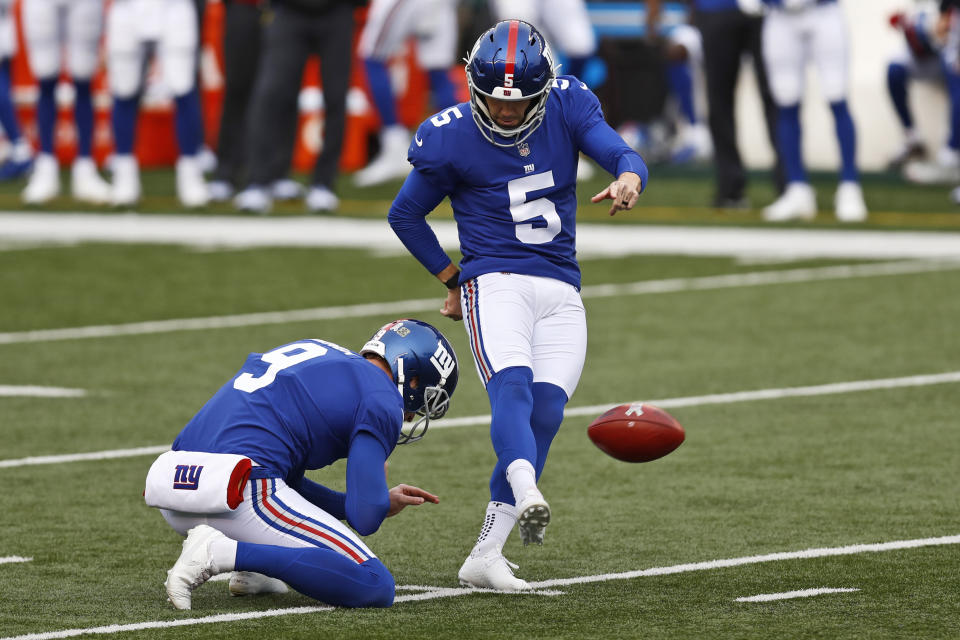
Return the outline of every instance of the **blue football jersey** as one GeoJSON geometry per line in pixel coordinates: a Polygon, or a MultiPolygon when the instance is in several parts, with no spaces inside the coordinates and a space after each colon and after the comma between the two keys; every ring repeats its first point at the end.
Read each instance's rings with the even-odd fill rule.
{"type": "Polygon", "coordinates": [[[261,354],[252,352],[236,376],[219,389],[177,436],[172,449],[245,455],[287,481],[298,481],[306,469],[319,469],[347,456],[351,440],[360,430],[372,435],[382,444],[387,457],[396,446],[403,418],[402,396],[393,382],[385,373],[358,354],[327,341],[311,339],[292,343],[261,354]]]}
{"type": "Polygon", "coordinates": [[[543,123],[521,144],[503,148],[486,141],[473,120],[469,103],[462,103],[441,112],[421,124],[409,148],[408,158],[418,173],[449,197],[457,224],[462,255],[461,282],[488,272],[509,272],[555,278],[580,287],[580,273],[576,258],[575,234],[576,212],[576,171],[581,149],[613,175],[624,168],[623,159],[630,156],[630,168],[641,166],[644,185],[647,171],[640,157],[605,123],[599,101],[585,85],[573,76],[557,77],[549,94],[543,123]]]}

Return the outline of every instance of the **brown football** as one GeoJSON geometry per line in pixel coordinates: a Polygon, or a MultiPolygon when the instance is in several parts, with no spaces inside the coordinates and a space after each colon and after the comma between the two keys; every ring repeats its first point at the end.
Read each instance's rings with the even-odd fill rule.
{"type": "Polygon", "coordinates": [[[616,406],[602,414],[587,427],[587,435],[597,447],[612,457],[625,462],[645,462],[660,458],[675,450],[685,439],[685,430],[675,418],[666,412],[652,405],[639,403],[616,406]]]}

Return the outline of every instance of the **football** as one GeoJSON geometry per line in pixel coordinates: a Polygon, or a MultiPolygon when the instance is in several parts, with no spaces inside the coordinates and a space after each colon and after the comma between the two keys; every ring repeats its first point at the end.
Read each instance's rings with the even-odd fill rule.
{"type": "Polygon", "coordinates": [[[652,405],[640,403],[618,405],[599,416],[588,426],[587,433],[591,441],[601,450],[616,459],[627,462],[645,462],[655,460],[664,456],[675,450],[685,440],[685,430],[675,418],[666,412],[652,405]]]}

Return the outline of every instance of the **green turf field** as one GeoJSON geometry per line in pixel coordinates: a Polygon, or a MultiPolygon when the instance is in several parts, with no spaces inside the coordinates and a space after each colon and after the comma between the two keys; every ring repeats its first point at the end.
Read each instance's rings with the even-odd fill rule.
{"type": "MultiPolygon", "coordinates": [[[[960,638],[960,336],[960,263],[932,263],[905,274],[881,275],[867,269],[839,278],[819,277],[826,265],[858,265],[852,260],[749,264],[730,258],[629,256],[582,261],[590,342],[584,373],[540,484],[555,514],[543,547],[522,547],[516,535],[503,551],[538,592],[520,595],[459,590],[455,575],[481,524],[494,457],[484,422],[488,404],[471,362],[463,328],[428,310],[415,313],[446,331],[459,355],[464,374],[446,421],[437,422],[423,441],[398,449],[391,458],[390,478],[439,493],[442,503],[405,510],[367,540],[403,587],[388,610],[330,610],[299,594],[242,599],[229,597],[225,582],[210,582],[195,592],[192,611],[175,611],[166,603],[162,580],[179,553],[180,539],[140,497],[152,454],[132,455],[128,449],[165,446],[208,397],[235,372],[247,354],[305,337],[322,337],[356,349],[394,313],[332,314],[329,319],[206,329],[181,328],[176,320],[432,298],[441,303],[442,288],[410,257],[355,250],[275,249],[204,251],[175,246],[83,245],[12,247],[0,251],[0,477],[0,639],[72,637],[87,632],[115,638],[800,638],[960,638]],[[659,400],[687,429],[687,440],[677,451],[656,462],[628,465],[605,456],[586,439],[586,425],[603,407],[634,400],[659,400]],[[811,276],[800,282],[749,283],[668,292],[596,295],[596,285],[794,270],[807,267],[811,276]],[[161,321],[164,329],[92,338],[31,338],[29,331],[161,321]],[[14,385],[83,390],[82,397],[48,397],[1,392],[14,385]],[[740,602],[739,598],[822,588],[852,590],[761,602],[740,602]],[[116,458],[49,462],[25,458],[119,450],[116,458]]],[[[865,180],[868,205],[876,212],[866,227],[883,230],[960,228],[960,215],[946,199],[946,189],[907,187],[880,175],[865,180]]],[[[706,176],[669,173],[644,196],[643,208],[613,222],[759,225],[759,211],[721,213],[699,207],[711,194],[706,176]]],[[[346,215],[382,216],[396,185],[361,193],[344,186],[346,215]]],[[[176,212],[169,172],[146,175],[144,212],[176,212]]],[[[819,227],[835,227],[828,213],[832,184],[821,178],[819,227]]],[[[344,467],[337,465],[310,475],[342,490],[344,467]]],[[[0,209],[17,209],[15,184],[0,188],[0,209]]],[[[582,220],[603,221],[606,207],[583,207],[582,220]]],[[[750,195],[761,205],[768,194],[760,175],[750,195]]],[[[282,205],[277,215],[301,215],[299,205],[282,205]]],[[[77,211],[66,198],[55,208],[77,211]]]]}

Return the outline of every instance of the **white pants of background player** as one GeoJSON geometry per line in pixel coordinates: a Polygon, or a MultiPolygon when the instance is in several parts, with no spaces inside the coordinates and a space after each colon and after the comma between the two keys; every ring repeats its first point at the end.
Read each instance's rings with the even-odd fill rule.
{"type": "Polygon", "coordinates": [[[802,101],[806,66],[808,61],[813,62],[818,74],[821,91],[828,102],[832,103],[846,98],[849,85],[849,41],[844,14],[838,3],[828,3],[797,12],[773,11],[765,17],[763,33],[763,49],[771,92],[777,104],[783,106],[795,105],[802,101]]]}
{"type": "Polygon", "coordinates": [[[411,38],[415,38],[417,63],[423,70],[446,69],[454,65],[457,33],[456,0],[372,0],[367,19],[358,43],[358,53],[361,58],[385,61],[399,53],[411,38]]]}
{"type": "Polygon", "coordinates": [[[56,75],[63,69],[74,79],[89,80],[97,67],[99,42],[103,23],[103,0],[24,0],[22,5],[24,32],[31,69],[36,78],[46,78],[56,75]]]}
{"type": "Polygon", "coordinates": [[[572,58],[585,58],[591,56],[596,50],[596,40],[584,0],[491,0],[491,8],[497,20],[518,19],[532,24],[539,30],[543,31],[552,47],[572,58]]]}

